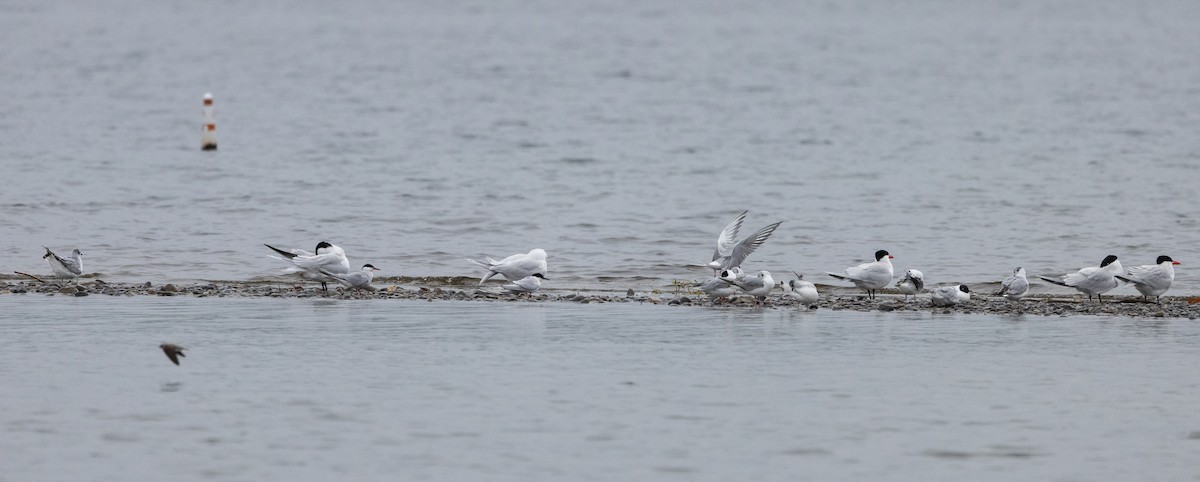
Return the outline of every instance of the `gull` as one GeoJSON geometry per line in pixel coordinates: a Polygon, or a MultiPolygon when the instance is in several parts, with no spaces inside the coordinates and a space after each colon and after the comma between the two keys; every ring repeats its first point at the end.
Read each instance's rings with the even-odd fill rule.
{"type": "Polygon", "coordinates": [[[491,258],[486,258],[486,264],[469,258],[465,259],[490,271],[480,280],[480,286],[489,279],[498,274],[510,281],[517,281],[535,274],[541,274],[544,280],[547,272],[547,254],[543,249],[537,248],[526,254],[515,254],[498,261],[491,258]]]}
{"type": "MultiPolygon", "coordinates": [[[[727,281],[719,277],[715,277],[705,282],[699,286],[700,291],[704,292],[712,302],[720,298],[726,298],[737,295],[740,290],[727,281]]],[[[728,275],[729,271],[724,271],[721,275],[728,275]]]]}
{"type": "Polygon", "coordinates": [[[874,299],[876,291],[884,287],[891,282],[893,275],[893,267],[890,260],[894,257],[885,250],[878,250],[875,254],[875,262],[861,264],[855,267],[851,267],[844,270],[843,274],[827,273],[828,275],[838,279],[851,281],[857,287],[866,291],[869,299],[874,299]]]}
{"type": "Polygon", "coordinates": [[[173,362],[176,366],[180,365],[178,358],[187,356],[183,353],[184,348],[170,343],[164,343],[159,346],[172,363],[173,362]]]}
{"type": "Polygon", "coordinates": [[[328,292],[327,283],[337,281],[334,277],[322,273],[326,272],[340,274],[350,273],[350,265],[343,249],[325,241],[317,244],[314,254],[296,248],[290,251],[284,251],[269,245],[264,245],[284,257],[274,256],[270,257],[292,263],[294,266],[284,270],[285,274],[299,273],[303,278],[320,282],[323,291],[328,292]]]}
{"type": "Polygon", "coordinates": [[[504,290],[516,293],[532,293],[539,290],[541,287],[541,280],[545,279],[542,274],[536,273],[532,275],[502,286],[504,290]]]}
{"type": "Polygon", "coordinates": [[[726,270],[723,274],[723,279],[743,290],[745,293],[755,297],[757,301],[761,301],[765,302],[766,297],[775,286],[774,280],[768,271],[763,270],[754,275],[747,275],[739,271],[735,272],[726,270]]]}
{"type": "Polygon", "coordinates": [[[82,275],[83,264],[82,253],[78,248],[73,250],[70,259],[65,259],[55,254],[47,247],[43,246],[46,250],[46,254],[42,257],[47,260],[55,275],[64,278],[73,278],[82,275]]]}
{"type": "Polygon", "coordinates": [[[934,306],[944,307],[945,306],[952,306],[970,300],[970,289],[964,284],[960,284],[956,286],[945,286],[935,289],[931,294],[931,299],[934,306]]]}
{"type": "Polygon", "coordinates": [[[757,231],[753,234],[735,243],[734,240],[748,211],[744,211],[729,224],[720,234],[717,241],[717,247],[711,262],[706,265],[716,272],[726,270],[735,267],[740,267],[747,257],[766,241],[782,222],[773,223],[757,231]]]}
{"type": "Polygon", "coordinates": [[[1141,293],[1147,302],[1149,296],[1156,296],[1156,302],[1161,303],[1159,297],[1169,289],[1175,276],[1173,265],[1179,265],[1179,261],[1174,261],[1171,257],[1163,255],[1158,257],[1155,265],[1145,265],[1133,267],[1128,270],[1128,274],[1114,276],[1121,280],[1133,283],[1135,288],[1141,293]]]}
{"type": "Polygon", "coordinates": [[[1116,255],[1107,255],[1099,267],[1087,267],[1067,276],[1060,280],[1043,276],[1038,277],[1044,280],[1061,286],[1072,287],[1088,296],[1089,301],[1093,295],[1102,303],[1102,294],[1107,292],[1117,287],[1120,283],[1115,276],[1124,273],[1116,255]]]}
{"type": "Polygon", "coordinates": [[[915,269],[907,269],[903,278],[896,283],[896,287],[905,297],[905,302],[910,295],[914,296],[923,291],[924,283],[923,273],[915,269]]]}
{"type": "Polygon", "coordinates": [[[374,290],[369,286],[373,278],[373,272],[379,269],[370,264],[363,264],[361,271],[348,273],[336,273],[324,269],[320,269],[321,273],[333,279],[340,284],[347,288],[363,290],[374,290]]]}
{"type": "Polygon", "coordinates": [[[803,275],[793,272],[797,279],[784,282],[780,281],[780,285],[783,291],[791,297],[797,300],[800,304],[805,306],[814,307],[819,297],[818,291],[813,283],[803,280],[803,275]]]}
{"type": "Polygon", "coordinates": [[[1017,267],[1014,271],[1012,275],[1003,280],[1001,285],[1001,289],[997,294],[1002,296],[1007,299],[1014,301],[1018,301],[1028,293],[1029,285],[1028,281],[1026,277],[1026,273],[1023,267],[1017,267]]]}

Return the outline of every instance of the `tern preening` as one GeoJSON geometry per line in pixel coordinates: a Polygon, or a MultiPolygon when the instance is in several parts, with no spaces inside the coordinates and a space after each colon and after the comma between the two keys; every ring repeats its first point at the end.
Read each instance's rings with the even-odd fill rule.
{"type": "Polygon", "coordinates": [[[501,275],[511,283],[536,274],[540,274],[542,279],[546,279],[547,269],[547,254],[543,249],[537,248],[525,254],[515,254],[498,261],[491,258],[486,258],[486,263],[467,258],[466,260],[482,267],[489,271],[480,281],[480,285],[496,275],[501,275]]]}
{"type": "Polygon", "coordinates": [[[320,269],[321,273],[333,279],[340,284],[349,289],[368,290],[373,290],[370,284],[373,279],[374,271],[378,271],[379,269],[370,264],[364,264],[360,271],[347,273],[335,273],[324,269],[320,269]]]}
{"type": "Polygon", "coordinates": [[[717,246],[711,262],[707,266],[717,272],[740,266],[750,254],[765,242],[782,222],[773,223],[757,231],[753,234],[739,241],[734,241],[748,211],[743,211],[722,230],[717,240],[717,246]]]}
{"type": "Polygon", "coordinates": [[[903,278],[896,283],[896,287],[905,297],[905,301],[908,302],[908,296],[914,296],[922,292],[924,287],[924,277],[921,271],[914,269],[907,269],[903,278]]]}
{"type": "Polygon", "coordinates": [[[1173,266],[1181,264],[1170,257],[1163,255],[1158,257],[1155,265],[1143,265],[1130,268],[1127,274],[1114,275],[1119,279],[1133,284],[1135,288],[1141,293],[1146,301],[1153,295],[1160,304],[1160,296],[1168,290],[1173,282],[1175,275],[1173,266]]]}
{"type": "Polygon", "coordinates": [[[935,289],[931,294],[932,305],[940,307],[951,306],[970,300],[970,289],[964,284],[960,284],[956,286],[945,286],[935,289]]]}
{"type": "Polygon", "coordinates": [[[317,244],[314,254],[298,249],[286,251],[264,244],[264,245],[283,257],[269,256],[295,265],[284,270],[285,274],[299,273],[303,278],[320,282],[323,291],[328,292],[327,283],[337,281],[337,279],[325,273],[346,274],[350,272],[350,264],[343,249],[324,240],[317,244]]]}
{"type": "Polygon", "coordinates": [[[1102,262],[1099,267],[1087,267],[1080,270],[1076,273],[1070,274],[1061,279],[1057,279],[1039,275],[1039,278],[1051,283],[1062,286],[1071,287],[1087,295],[1090,301],[1093,295],[1102,303],[1102,294],[1112,290],[1118,286],[1119,282],[1116,276],[1123,274],[1123,269],[1116,255],[1108,255],[1102,262]]]}
{"type": "Polygon", "coordinates": [[[1001,290],[997,294],[1007,299],[1014,301],[1018,301],[1028,293],[1029,285],[1024,268],[1019,267],[1014,270],[1013,275],[1004,279],[1001,284],[1001,290]]]}
{"type": "Polygon", "coordinates": [[[83,253],[78,249],[74,249],[69,259],[62,258],[54,253],[47,247],[43,246],[46,250],[46,254],[42,257],[47,260],[55,275],[64,278],[74,278],[82,275],[83,265],[83,253]]]}
{"type": "Polygon", "coordinates": [[[874,299],[877,290],[881,289],[891,282],[894,273],[891,261],[893,257],[885,250],[878,250],[875,254],[875,262],[861,264],[855,267],[851,267],[844,270],[843,274],[827,273],[828,275],[838,279],[850,281],[857,287],[866,291],[869,299],[874,299]]]}

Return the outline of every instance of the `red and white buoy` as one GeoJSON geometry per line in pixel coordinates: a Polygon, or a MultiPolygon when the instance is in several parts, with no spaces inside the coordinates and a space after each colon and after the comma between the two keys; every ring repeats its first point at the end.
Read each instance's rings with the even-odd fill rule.
{"type": "Polygon", "coordinates": [[[213,97],[211,93],[205,93],[203,103],[203,120],[201,142],[202,140],[202,150],[217,150],[217,142],[215,132],[216,127],[215,123],[213,101],[213,97]]]}

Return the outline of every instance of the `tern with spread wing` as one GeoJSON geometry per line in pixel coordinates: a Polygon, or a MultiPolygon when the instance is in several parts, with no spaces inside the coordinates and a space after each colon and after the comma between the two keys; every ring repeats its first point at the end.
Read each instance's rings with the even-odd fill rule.
{"type": "Polygon", "coordinates": [[[744,211],[733,220],[720,234],[717,241],[717,246],[711,262],[707,266],[717,272],[740,266],[746,258],[765,242],[782,222],[773,223],[757,231],[753,234],[739,241],[734,241],[748,211],[744,211]]]}

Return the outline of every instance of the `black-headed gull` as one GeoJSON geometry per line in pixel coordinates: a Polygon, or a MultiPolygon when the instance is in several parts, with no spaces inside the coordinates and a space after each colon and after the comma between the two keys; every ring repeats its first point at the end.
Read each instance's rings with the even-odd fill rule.
{"type": "Polygon", "coordinates": [[[1062,286],[1071,287],[1087,295],[1090,301],[1093,295],[1102,303],[1102,294],[1112,290],[1120,284],[1115,275],[1123,274],[1123,269],[1116,255],[1107,255],[1098,267],[1087,267],[1080,270],[1076,273],[1070,274],[1061,279],[1057,279],[1039,275],[1039,278],[1048,282],[1062,286]]]}
{"type": "MultiPolygon", "coordinates": [[[[737,295],[741,290],[734,286],[730,282],[720,277],[714,277],[699,285],[699,290],[705,293],[709,298],[711,302],[715,302],[717,299],[726,298],[737,295]]],[[[723,272],[727,275],[729,272],[723,272]]]]}
{"type": "Polygon", "coordinates": [[[1173,282],[1175,275],[1173,266],[1181,264],[1170,257],[1163,255],[1158,257],[1155,265],[1143,265],[1130,268],[1127,274],[1115,275],[1118,279],[1132,283],[1148,302],[1149,296],[1154,296],[1159,303],[1159,297],[1169,289],[1173,282]]]}
{"type": "Polygon", "coordinates": [[[284,270],[285,274],[299,273],[303,278],[320,282],[323,291],[328,292],[327,283],[332,282],[337,282],[336,278],[323,274],[322,270],[338,274],[345,274],[350,272],[350,264],[343,249],[326,241],[322,241],[317,244],[314,254],[298,249],[286,251],[264,244],[267,247],[283,257],[268,256],[275,259],[281,259],[294,265],[284,270]]]}
{"type": "Polygon", "coordinates": [[[1000,290],[997,294],[1011,301],[1018,301],[1028,293],[1029,285],[1024,268],[1019,267],[1014,270],[1013,274],[1002,281],[1000,290]]]}
{"type": "Polygon", "coordinates": [[[813,307],[818,300],[819,294],[814,284],[808,281],[803,280],[803,275],[793,272],[797,279],[784,282],[780,282],[781,289],[788,295],[796,300],[803,306],[813,307]]]}
{"type": "Polygon", "coordinates": [[[747,257],[766,241],[782,222],[773,223],[757,231],[753,234],[739,241],[733,242],[748,211],[742,213],[729,224],[720,234],[717,241],[717,247],[713,256],[713,260],[706,265],[716,272],[736,267],[740,267],[747,257]]]}
{"type": "Polygon", "coordinates": [[[547,253],[542,249],[538,248],[524,254],[515,254],[498,261],[489,257],[485,258],[486,263],[467,258],[467,260],[490,271],[480,280],[480,285],[496,275],[501,275],[508,281],[513,282],[537,274],[541,274],[543,279],[547,279],[547,253]]]}
{"type": "Polygon", "coordinates": [[[875,299],[875,291],[884,287],[891,282],[894,273],[891,261],[893,257],[885,250],[880,250],[875,253],[876,262],[866,263],[845,269],[843,274],[826,273],[835,278],[850,281],[857,287],[866,291],[869,299],[875,299]]]}
{"type": "Polygon", "coordinates": [[[942,307],[955,305],[970,300],[970,289],[964,284],[960,284],[956,286],[945,286],[935,289],[931,294],[931,300],[934,306],[942,307]]]}
{"type": "Polygon", "coordinates": [[[47,260],[55,275],[64,278],[74,278],[82,275],[83,265],[82,253],[78,248],[72,251],[71,258],[67,259],[61,257],[52,252],[48,247],[43,246],[46,250],[46,254],[42,257],[47,260]]]}
{"type": "Polygon", "coordinates": [[[374,271],[378,271],[379,269],[370,264],[363,264],[361,271],[346,273],[336,273],[323,269],[319,270],[324,274],[332,278],[337,282],[347,288],[362,290],[373,290],[370,285],[374,275],[374,271]]]}
{"type": "Polygon", "coordinates": [[[747,294],[753,296],[759,301],[765,302],[766,297],[775,286],[774,280],[768,271],[763,270],[753,275],[729,271],[723,272],[722,278],[741,289],[747,294]]]}
{"type": "Polygon", "coordinates": [[[903,278],[896,283],[896,287],[905,297],[905,301],[908,302],[908,296],[914,296],[922,292],[924,287],[924,277],[921,271],[914,269],[907,269],[903,278]]]}

